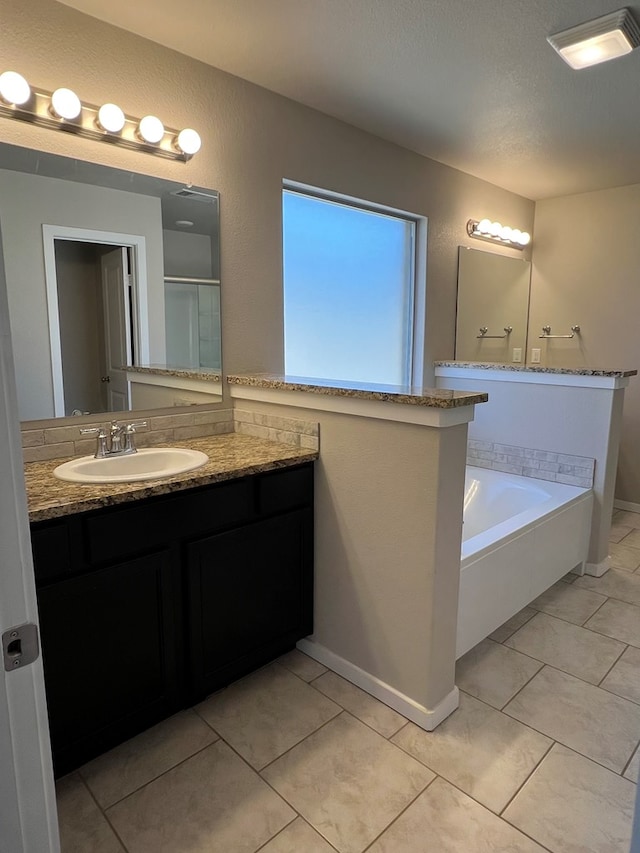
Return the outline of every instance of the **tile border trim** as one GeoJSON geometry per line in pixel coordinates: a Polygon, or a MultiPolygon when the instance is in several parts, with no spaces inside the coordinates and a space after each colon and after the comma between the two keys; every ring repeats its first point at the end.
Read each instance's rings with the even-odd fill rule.
{"type": "Polygon", "coordinates": [[[496,471],[586,488],[593,488],[595,465],[594,458],[528,448],[491,441],[469,439],[467,451],[467,464],[496,471]]]}

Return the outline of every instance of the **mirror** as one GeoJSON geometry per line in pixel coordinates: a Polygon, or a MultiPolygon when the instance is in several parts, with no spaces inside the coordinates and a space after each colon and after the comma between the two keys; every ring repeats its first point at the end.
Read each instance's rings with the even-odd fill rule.
{"type": "Polygon", "coordinates": [[[459,246],[455,359],[463,361],[514,363],[525,362],[528,318],[530,274],[530,262],[526,260],[459,246]]]}
{"type": "Polygon", "coordinates": [[[0,225],[17,383],[19,416],[22,421],[80,414],[95,414],[221,400],[220,376],[221,356],[219,257],[219,196],[218,192],[0,143],[0,225]]]}

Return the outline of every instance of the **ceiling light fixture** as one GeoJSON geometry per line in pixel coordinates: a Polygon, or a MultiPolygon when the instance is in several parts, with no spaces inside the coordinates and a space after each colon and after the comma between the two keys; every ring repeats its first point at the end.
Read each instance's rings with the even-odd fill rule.
{"type": "Polygon", "coordinates": [[[629,10],[625,8],[598,18],[549,36],[547,40],[567,64],[577,70],[589,67],[629,53],[640,44],[640,28],[629,10]]]}
{"type": "Polygon", "coordinates": [[[469,236],[476,238],[522,250],[531,242],[531,237],[529,233],[503,225],[498,222],[485,218],[479,221],[472,219],[468,220],[466,227],[469,236]]]}
{"type": "Polygon", "coordinates": [[[200,135],[191,128],[182,129],[166,128],[158,117],[148,115],[140,119],[126,115],[120,107],[113,103],[106,103],[99,107],[81,101],[77,94],[68,88],[60,88],[52,92],[41,89],[32,89],[24,77],[13,70],[0,73],[0,117],[16,119],[52,129],[65,131],[83,137],[149,153],[174,160],[188,161],[201,147],[200,135]]]}

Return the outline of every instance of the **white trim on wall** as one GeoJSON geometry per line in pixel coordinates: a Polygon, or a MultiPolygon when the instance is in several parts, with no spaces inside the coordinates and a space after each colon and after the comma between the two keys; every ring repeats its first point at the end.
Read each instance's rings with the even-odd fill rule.
{"type": "Polygon", "coordinates": [[[640,513],[640,503],[633,502],[615,499],[614,502],[614,508],[619,509],[640,513]]]}
{"type": "Polygon", "coordinates": [[[135,350],[141,363],[146,364],[150,361],[146,248],[145,236],[63,226],[42,224],[46,292],[49,327],[54,408],[54,417],[65,417],[64,392],[59,316],[57,281],[55,258],[55,240],[62,240],[128,247],[132,249],[132,261],[133,331],[135,338],[135,350]]]}

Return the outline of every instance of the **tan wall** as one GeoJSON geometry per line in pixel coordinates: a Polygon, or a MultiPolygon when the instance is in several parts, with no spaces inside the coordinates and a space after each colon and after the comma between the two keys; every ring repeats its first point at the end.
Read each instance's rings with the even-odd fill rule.
{"type": "Polygon", "coordinates": [[[454,687],[455,655],[467,424],[436,428],[327,411],[242,400],[235,403],[254,412],[320,423],[320,456],[315,469],[315,566],[314,641],[429,710],[441,703],[454,687]]]}
{"type": "Polygon", "coordinates": [[[432,359],[453,356],[458,244],[469,244],[464,225],[469,218],[487,215],[532,230],[534,203],[482,181],[412,153],[282,97],[47,0],[32,0],[28,3],[0,0],[3,25],[3,67],[22,71],[33,83],[50,90],[64,84],[76,89],[80,96],[95,104],[114,99],[128,113],[141,116],[152,110],[172,127],[195,126],[203,136],[202,152],[185,165],[0,118],[5,141],[214,188],[221,192],[221,242],[223,301],[223,366],[226,372],[281,369],[283,354],[281,270],[281,188],[283,177],[411,211],[429,218],[427,329],[429,377],[432,359]]]}
{"type": "MultiPolygon", "coordinates": [[[[637,221],[640,208],[640,185],[624,187],[538,202],[536,208],[528,350],[529,359],[532,347],[541,347],[542,363],[552,365],[640,368],[640,285],[640,242],[637,235],[637,221]],[[568,334],[571,325],[581,325],[581,335],[571,340],[542,341],[538,339],[542,325],[551,324],[553,334],[568,334]]],[[[626,389],[616,491],[617,499],[640,503],[640,382],[636,377],[626,389]]]]}

